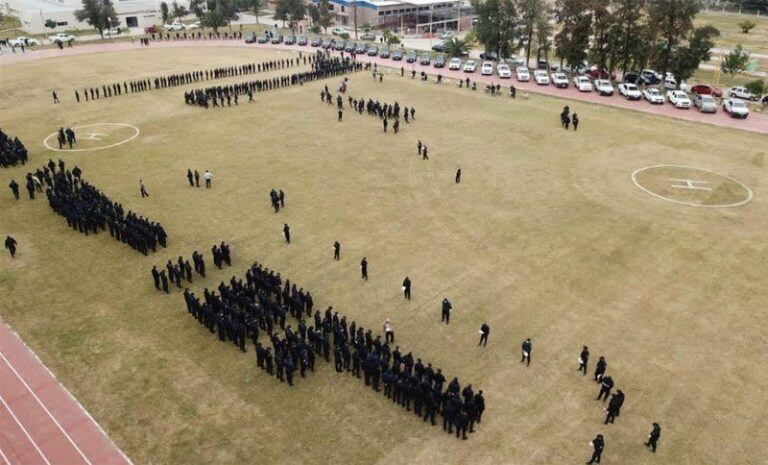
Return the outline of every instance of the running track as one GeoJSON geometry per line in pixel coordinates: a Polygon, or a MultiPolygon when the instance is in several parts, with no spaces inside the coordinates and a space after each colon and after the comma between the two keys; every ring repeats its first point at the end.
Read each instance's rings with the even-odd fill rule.
{"type": "Polygon", "coordinates": [[[0,465],[132,465],[131,461],[119,450],[90,415],[8,326],[0,321],[0,465]]]}
{"type": "MultiPolygon", "coordinates": [[[[574,100],[622,108],[693,122],[743,130],[757,133],[768,134],[768,114],[752,111],[747,120],[738,120],[730,117],[720,108],[716,114],[703,114],[694,109],[686,110],[679,110],[667,104],[661,105],[652,105],[643,100],[639,101],[628,101],[617,93],[612,97],[604,97],[594,93],[582,93],[570,86],[566,89],[558,89],[552,86],[539,86],[532,82],[519,82],[515,79],[501,79],[496,76],[481,76],[478,72],[469,74],[444,68],[440,71],[432,66],[408,64],[403,61],[397,62],[377,57],[358,56],[358,60],[377,63],[398,70],[403,65],[407,77],[410,70],[415,69],[418,73],[422,70],[432,74],[441,73],[445,78],[453,80],[469,78],[478,83],[480,93],[486,83],[501,83],[504,94],[508,93],[510,83],[514,83],[518,90],[518,95],[530,92],[574,100]]],[[[4,54],[0,56],[0,66],[54,57],[86,54],[146,49],[134,42],[114,42],[101,44],[81,45],[72,48],[35,50],[28,53],[4,54]]],[[[295,46],[264,44],[246,44],[243,40],[176,40],[151,42],[150,48],[203,47],[242,47],[290,50],[314,53],[317,48],[295,46]]]]}

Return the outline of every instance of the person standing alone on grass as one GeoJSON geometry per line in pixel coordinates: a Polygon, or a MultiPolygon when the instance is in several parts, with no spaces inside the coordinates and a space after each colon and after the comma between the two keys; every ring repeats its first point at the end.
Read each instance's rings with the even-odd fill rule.
{"type": "Polygon", "coordinates": [[[426,145],[423,145],[422,152],[422,159],[425,160],[429,160],[428,153],[428,149],[426,145]]]}
{"type": "Polygon", "coordinates": [[[5,240],[4,247],[8,250],[12,257],[12,258],[16,258],[15,257],[17,242],[13,237],[9,236],[7,236],[5,240]]]}
{"type": "Polygon", "coordinates": [[[187,174],[187,178],[189,183],[191,187],[194,187],[194,183],[193,174],[191,170],[192,169],[188,169],[187,174]]]}
{"type": "Polygon", "coordinates": [[[289,226],[285,222],[283,229],[284,236],[287,243],[290,244],[290,230],[289,226]]]}
{"type": "Polygon", "coordinates": [[[146,190],[142,180],[140,178],[140,193],[142,198],[147,197],[149,197],[149,195],[146,190]]]}
{"type": "Polygon", "coordinates": [[[206,170],[204,174],[203,175],[204,181],[205,179],[205,184],[206,188],[210,188],[213,175],[212,174],[209,170],[206,170]]]}
{"type": "Polygon", "coordinates": [[[590,443],[593,448],[593,453],[591,459],[586,464],[600,463],[601,455],[604,448],[604,442],[602,434],[598,434],[590,443]]]}
{"type": "Polygon", "coordinates": [[[368,264],[367,259],[368,258],[364,257],[363,258],[360,265],[361,273],[361,278],[365,280],[366,282],[368,279],[368,273],[367,268],[368,270],[368,264]]]}
{"type": "Polygon", "coordinates": [[[411,280],[406,276],[403,282],[402,287],[403,292],[405,299],[410,300],[411,298],[411,280]]]}
{"type": "Polygon", "coordinates": [[[522,352],[521,363],[525,362],[527,367],[530,365],[532,348],[531,338],[527,338],[522,344],[522,352]]]}
{"type": "Polygon", "coordinates": [[[452,305],[450,301],[446,298],[442,301],[441,323],[442,322],[446,322],[444,323],[449,324],[450,317],[450,313],[452,309],[452,305]]]}
{"type": "Polygon", "coordinates": [[[647,448],[651,448],[651,451],[655,453],[657,446],[657,442],[660,437],[661,429],[658,423],[654,422],[652,430],[648,437],[648,441],[644,444],[647,448]]]}
{"type": "Polygon", "coordinates": [[[485,323],[484,322],[481,326],[480,331],[480,341],[477,346],[482,345],[484,348],[487,344],[488,338],[490,330],[489,326],[485,323]]]}
{"type": "Polygon", "coordinates": [[[337,241],[335,241],[333,245],[334,255],[334,260],[340,260],[340,254],[341,244],[337,241]]]}
{"type": "Polygon", "coordinates": [[[457,183],[457,184],[461,182],[461,174],[462,172],[460,167],[458,167],[457,170],[455,177],[455,183],[457,183]]]}
{"type": "Polygon", "coordinates": [[[579,122],[578,115],[575,113],[574,112],[572,119],[573,127],[574,131],[577,131],[579,122]]]}
{"type": "Polygon", "coordinates": [[[9,186],[12,191],[15,200],[19,200],[19,185],[16,181],[12,179],[9,185],[9,186]]]}

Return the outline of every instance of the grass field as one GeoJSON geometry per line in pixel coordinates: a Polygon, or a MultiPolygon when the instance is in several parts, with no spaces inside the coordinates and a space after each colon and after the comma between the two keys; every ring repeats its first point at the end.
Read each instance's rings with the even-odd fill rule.
{"type": "Polygon", "coordinates": [[[716,39],[716,47],[729,49],[734,47],[738,44],[742,44],[745,50],[755,53],[765,54],[768,53],[768,18],[764,16],[746,15],[741,15],[729,13],[711,12],[701,12],[696,18],[694,22],[696,26],[709,25],[715,26],[720,32],[720,37],[716,39]],[[738,24],[745,20],[751,20],[757,24],[748,34],[744,34],[738,24]]]}
{"type": "MultiPolygon", "coordinates": [[[[137,464],[335,463],[558,464],[588,459],[590,440],[600,431],[606,436],[606,464],[761,464],[768,453],[766,422],[766,318],[767,138],[760,135],[534,95],[528,100],[497,99],[451,86],[438,86],[387,75],[381,85],[362,73],[352,77],[348,94],[417,107],[417,122],[385,135],[377,119],[348,113],[339,125],[334,109],[318,102],[323,84],[335,89],[338,79],[256,95],[256,103],[208,111],[183,105],[183,87],[76,105],[71,88],[160,74],[288,56],[254,49],[145,49],[115,54],[97,54],[24,63],[2,67],[0,128],[26,142],[34,167],[62,154],[44,150],[42,140],[59,127],[111,122],[136,124],[142,133],[133,141],[107,150],[64,154],[60,157],[84,170],[84,176],[126,207],[165,224],[170,248],[145,257],[103,234],[88,237],[75,233],[42,200],[13,202],[7,187],[0,196],[0,237],[11,233],[21,244],[16,260],[0,253],[0,314],[31,346],[137,464]],[[215,339],[187,314],[181,294],[161,295],[153,289],[149,268],[197,249],[207,254],[209,278],[194,282],[195,291],[238,275],[255,259],[313,292],[318,309],[330,305],[363,326],[378,329],[385,318],[393,319],[399,345],[486,393],[487,412],[477,432],[466,443],[428,426],[322,361],[319,371],[289,389],[256,368],[252,349],[245,355],[215,339]],[[719,209],[689,207],[660,200],[636,188],[630,177],[636,169],[657,164],[690,165],[730,175],[753,189],[754,199],[742,207],[719,209]],[[581,345],[589,345],[594,361],[601,354],[627,400],[617,424],[605,427],[595,385],[575,372],[581,345]],[[235,265],[220,272],[210,265],[209,246],[223,239],[231,244],[235,265]],[[184,176],[188,167],[215,173],[213,190],[189,188],[184,176]],[[568,103],[583,121],[578,133],[561,131],[557,113],[568,103]],[[650,454],[642,445],[654,420],[663,428],[658,454],[650,454]],[[518,364],[520,342],[526,337],[534,338],[533,364],[527,369],[518,364]],[[267,197],[273,186],[286,192],[286,209],[275,215],[267,197]],[[450,327],[438,323],[442,297],[452,299],[455,310],[450,327]],[[477,348],[477,331],[484,320],[493,328],[487,349],[477,348]],[[413,301],[403,301],[399,285],[406,274],[413,280],[413,301]],[[416,157],[417,138],[430,146],[430,161],[416,157]],[[290,223],[294,242],[287,247],[280,236],[283,222],[290,223]],[[359,280],[358,263],[368,256],[370,281],[359,280]],[[343,243],[342,262],[330,259],[333,240],[343,243]],[[151,197],[139,198],[138,179],[143,178],[151,197]],[[49,98],[54,87],[65,101],[54,107],[49,98]],[[464,170],[461,185],[452,182],[457,164],[464,170]]],[[[0,185],[23,178],[25,169],[0,170],[0,185]]],[[[723,196],[742,195],[728,187],[723,196]]]]}

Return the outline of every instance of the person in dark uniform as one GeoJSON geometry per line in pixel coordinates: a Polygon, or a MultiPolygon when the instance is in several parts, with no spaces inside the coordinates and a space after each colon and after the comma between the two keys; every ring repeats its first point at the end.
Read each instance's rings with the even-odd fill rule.
{"type": "Polygon", "coordinates": [[[485,323],[484,322],[481,326],[480,331],[480,341],[477,346],[482,345],[484,348],[487,344],[488,338],[490,330],[489,326],[485,323]]]}
{"type": "Polygon", "coordinates": [[[406,276],[403,282],[402,286],[403,292],[405,299],[410,300],[411,298],[411,280],[406,276]]]}
{"type": "Polygon", "coordinates": [[[429,160],[428,153],[428,149],[426,145],[423,145],[422,154],[422,160],[429,160]]]}
{"type": "Polygon", "coordinates": [[[78,91],[76,90],[75,89],[75,94],[77,103],[80,103],[80,96],[78,91]]]}
{"type": "Polygon", "coordinates": [[[12,257],[13,258],[15,258],[15,255],[17,247],[18,242],[12,237],[11,236],[7,236],[4,243],[4,247],[8,250],[12,257]]]}
{"type": "Polygon", "coordinates": [[[598,396],[596,400],[603,398],[604,403],[608,398],[614,385],[613,379],[609,375],[602,378],[601,388],[598,396]]]}
{"type": "Polygon", "coordinates": [[[342,122],[343,115],[343,111],[342,109],[338,109],[338,122],[342,122]]]}
{"type": "Polygon", "coordinates": [[[191,170],[192,169],[188,169],[187,174],[187,178],[189,183],[191,187],[194,187],[194,183],[193,174],[191,170]]]}
{"type": "Polygon", "coordinates": [[[54,103],[57,104],[60,102],[60,101],[56,92],[57,91],[52,91],[52,95],[54,103]]]}
{"type": "Polygon", "coordinates": [[[578,116],[575,112],[572,117],[573,128],[575,132],[576,130],[577,132],[579,121],[578,116]]]}
{"type": "Polygon", "coordinates": [[[283,229],[284,236],[287,243],[290,244],[291,240],[290,239],[290,230],[289,226],[285,222],[283,229]]]}
{"type": "Polygon", "coordinates": [[[583,348],[578,358],[579,364],[578,371],[580,371],[585,375],[586,375],[589,356],[589,351],[587,346],[583,346],[583,348]]]}
{"type": "Polygon", "coordinates": [[[200,186],[199,179],[200,181],[200,176],[198,171],[196,169],[194,172],[195,186],[199,188],[200,186]]]}
{"type": "Polygon", "coordinates": [[[361,278],[367,281],[368,279],[368,264],[367,259],[368,258],[364,257],[363,258],[360,265],[361,273],[361,278]]]}
{"type": "Polygon", "coordinates": [[[455,423],[456,429],[456,436],[458,439],[461,435],[462,440],[468,440],[466,435],[469,424],[469,420],[467,412],[464,406],[462,406],[456,415],[455,423]]]}
{"type": "Polygon", "coordinates": [[[397,134],[399,131],[399,119],[395,119],[394,123],[393,124],[393,129],[395,134],[397,134]]]}
{"type": "Polygon", "coordinates": [[[12,179],[9,185],[9,186],[12,191],[15,200],[19,200],[19,185],[16,181],[12,179]]]}
{"type": "Polygon", "coordinates": [[[163,290],[165,293],[169,293],[169,290],[168,279],[165,273],[165,270],[161,270],[160,273],[160,277],[163,290]]]}
{"type": "Polygon", "coordinates": [[[452,309],[452,305],[450,301],[446,298],[442,301],[441,323],[442,322],[446,322],[444,323],[449,324],[450,317],[450,313],[452,309]]]}
{"type": "Polygon", "coordinates": [[[474,401],[477,407],[477,423],[481,423],[482,416],[485,409],[485,401],[483,395],[483,391],[479,390],[475,396],[474,401]]]}
{"type": "Polygon", "coordinates": [[[656,451],[658,439],[660,438],[661,429],[658,423],[655,422],[651,425],[653,426],[652,430],[649,435],[648,440],[644,445],[648,448],[651,448],[651,451],[655,453],[656,451]]]}
{"type": "Polygon", "coordinates": [[[624,395],[621,390],[617,390],[615,394],[612,395],[607,409],[606,410],[607,414],[605,419],[604,424],[610,423],[614,423],[615,418],[619,416],[621,407],[622,407],[624,400],[624,395]]]}
{"type": "Polygon", "coordinates": [[[604,357],[602,355],[597,362],[594,374],[594,381],[600,383],[607,368],[607,364],[604,357]]]}
{"type": "Polygon", "coordinates": [[[142,198],[146,197],[150,196],[149,195],[146,190],[142,180],[140,178],[140,193],[142,198]]]}
{"type": "Polygon", "coordinates": [[[333,245],[334,255],[334,260],[340,260],[340,254],[341,244],[337,241],[335,241],[333,245]]]}
{"type": "Polygon", "coordinates": [[[604,442],[602,434],[597,434],[597,436],[592,440],[590,444],[592,445],[593,449],[593,453],[591,459],[586,464],[600,463],[601,455],[604,448],[604,442]]]}
{"type": "Polygon", "coordinates": [[[421,141],[422,140],[418,140],[417,145],[418,155],[422,155],[422,147],[423,145],[421,141]]]}
{"type": "Polygon", "coordinates": [[[455,183],[460,183],[461,181],[461,174],[462,172],[460,167],[458,167],[457,170],[455,177],[455,183]]]}
{"type": "Polygon", "coordinates": [[[157,290],[160,290],[160,275],[156,267],[157,266],[153,266],[151,273],[153,278],[154,284],[157,290]]]}
{"type": "Polygon", "coordinates": [[[387,133],[388,122],[387,118],[383,118],[383,132],[387,133]]]}
{"type": "Polygon", "coordinates": [[[521,363],[526,362],[526,366],[530,366],[531,356],[532,346],[531,339],[527,338],[522,344],[522,352],[521,363]]]}

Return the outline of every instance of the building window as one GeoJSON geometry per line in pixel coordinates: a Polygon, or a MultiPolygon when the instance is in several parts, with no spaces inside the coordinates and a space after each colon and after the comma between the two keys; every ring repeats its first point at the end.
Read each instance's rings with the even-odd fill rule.
{"type": "Polygon", "coordinates": [[[342,13],[345,12],[345,7],[343,6],[341,6],[341,11],[342,13]]]}
{"type": "Polygon", "coordinates": [[[68,22],[66,21],[62,21],[60,22],[56,22],[57,26],[67,26],[68,24],[68,22]]]}

